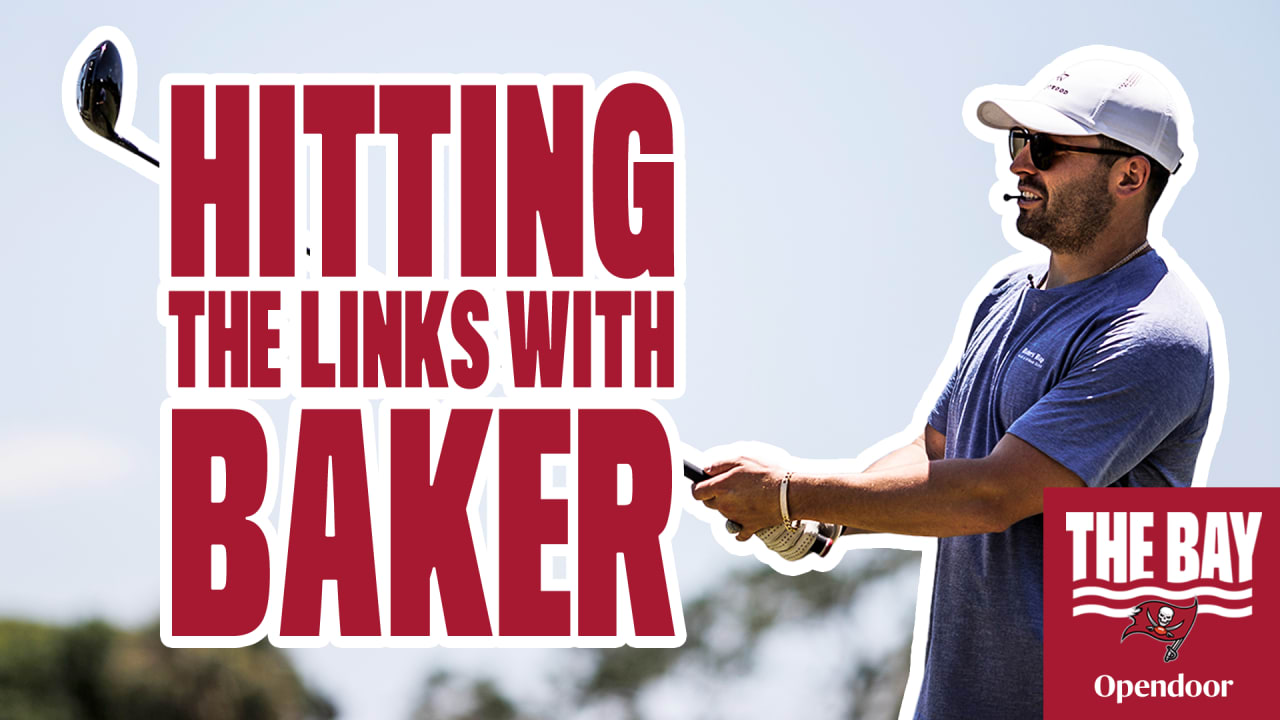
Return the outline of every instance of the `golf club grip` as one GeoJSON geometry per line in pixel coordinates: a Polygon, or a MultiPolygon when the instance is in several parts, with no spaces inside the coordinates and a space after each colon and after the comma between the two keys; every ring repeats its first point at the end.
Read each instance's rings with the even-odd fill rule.
{"type": "Polygon", "coordinates": [[[695,484],[710,479],[710,476],[701,468],[687,460],[684,460],[684,473],[685,477],[691,480],[695,484]]]}
{"type": "MultiPolygon", "coordinates": [[[[684,476],[695,484],[712,478],[705,470],[687,460],[684,460],[684,476]]],[[[819,532],[819,538],[809,549],[808,554],[816,554],[820,556],[825,556],[834,543],[834,538],[819,532]]]]}

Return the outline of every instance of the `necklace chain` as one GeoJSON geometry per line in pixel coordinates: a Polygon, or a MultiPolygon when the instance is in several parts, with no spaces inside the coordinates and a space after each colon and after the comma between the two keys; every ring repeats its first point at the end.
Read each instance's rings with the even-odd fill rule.
{"type": "MultiPolygon", "coordinates": [[[[1146,250],[1150,248],[1149,242],[1144,240],[1144,242],[1124,257],[1101,274],[1106,274],[1118,268],[1141,254],[1146,250]]],[[[1038,289],[1043,289],[1047,281],[1048,272],[1047,270],[1040,282],[1036,287],[1038,289]]]]}

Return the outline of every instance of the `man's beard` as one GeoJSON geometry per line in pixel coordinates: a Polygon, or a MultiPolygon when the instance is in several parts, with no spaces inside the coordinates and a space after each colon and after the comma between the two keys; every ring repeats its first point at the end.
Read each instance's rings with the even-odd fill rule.
{"type": "MultiPolygon", "coordinates": [[[[1055,252],[1068,255],[1081,253],[1089,248],[1097,236],[1106,227],[1116,199],[1109,192],[1106,179],[1108,174],[1106,165],[1100,164],[1099,171],[1062,187],[1054,192],[1052,198],[1047,197],[1033,213],[1021,212],[1017,220],[1016,227],[1020,233],[1055,252]]],[[[1031,187],[1044,195],[1043,188],[1031,187]]]]}

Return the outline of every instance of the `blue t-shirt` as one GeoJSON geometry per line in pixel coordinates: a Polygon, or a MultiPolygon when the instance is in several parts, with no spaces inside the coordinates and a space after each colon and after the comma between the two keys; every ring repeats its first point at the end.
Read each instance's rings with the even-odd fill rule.
{"type": "MultiPolygon", "coordinates": [[[[1046,267],[1025,268],[1001,280],[980,305],[962,358],[930,416],[929,425],[946,436],[946,458],[981,458],[990,454],[1004,433],[1012,433],[1074,472],[1089,486],[1189,486],[1208,420],[1213,390],[1213,368],[1206,320],[1195,298],[1153,250],[1108,273],[1046,291],[1032,288],[1027,273],[1040,278],[1046,267]]],[[[925,675],[916,714],[917,720],[1035,718],[1042,717],[1043,515],[1020,520],[1004,532],[939,539],[925,675]]]]}

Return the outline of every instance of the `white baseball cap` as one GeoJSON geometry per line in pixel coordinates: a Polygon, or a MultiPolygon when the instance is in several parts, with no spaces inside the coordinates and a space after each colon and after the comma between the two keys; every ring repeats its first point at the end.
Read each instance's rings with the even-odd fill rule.
{"type": "Polygon", "coordinates": [[[1023,128],[1056,135],[1077,136],[1100,134],[1129,145],[1145,153],[1172,172],[1179,166],[1183,153],[1178,144],[1177,119],[1172,94],[1154,75],[1137,66],[1108,60],[1089,60],[1068,66],[1037,91],[1030,87],[1029,99],[992,99],[981,102],[977,108],[978,120],[985,125],[997,129],[1023,128]]]}

